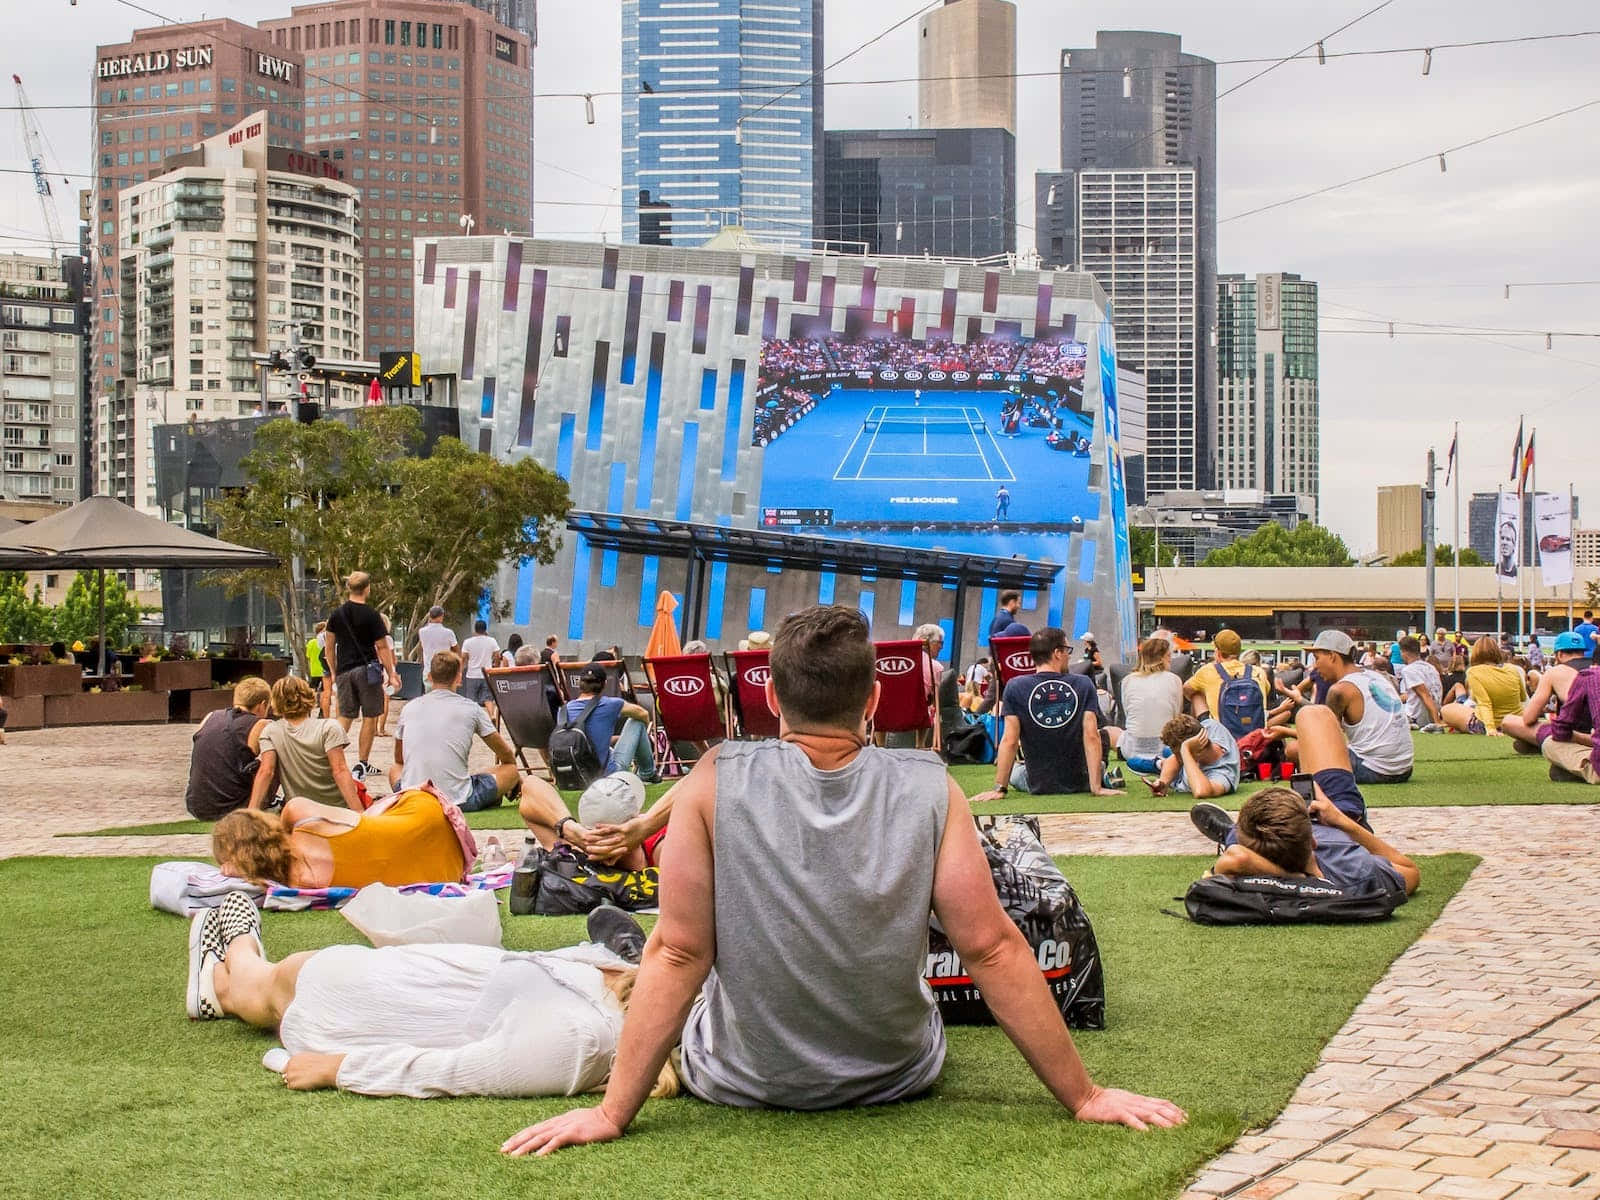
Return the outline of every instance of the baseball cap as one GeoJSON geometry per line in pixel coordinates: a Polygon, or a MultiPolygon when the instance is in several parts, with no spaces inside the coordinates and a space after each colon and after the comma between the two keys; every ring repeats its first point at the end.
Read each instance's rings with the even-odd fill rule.
{"type": "Polygon", "coordinates": [[[1553,644],[1555,652],[1570,651],[1584,653],[1586,649],[1583,637],[1571,630],[1558,633],[1553,644]]]}
{"type": "Polygon", "coordinates": [[[1225,629],[1218,632],[1213,639],[1213,647],[1219,654],[1236,655],[1240,652],[1242,645],[1242,640],[1236,631],[1225,629]]]}
{"type": "Polygon", "coordinates": [[[1354,647],[1354,643],[1350,637],[1342,631],[1334,629],[1321,631],[1310,649],[1328,651],[1348,657],[1352,655],[1354,647]]]}
{"type": "Polygon", "coordinates": [[[584,668],[579,674],[579,680],[581,684],[603,685],[606,680],[606,671],[602,667],[591,665],[584,668]]]}
{"type": "Polygon", "coordinates": [[[435,605],[430,608],[428,615],[430,619],[445,616],[445,609],[439,605],[435,605]]]}
{"type": "Polygon", "coordinates": [[[642,807],[645,795],[645,787],[639,776],[631,772],[619,771],[594,781],[583,793],[578,803],[578,821],[587,828],[602,824],[619,825],[637,816],[642,807]]]}

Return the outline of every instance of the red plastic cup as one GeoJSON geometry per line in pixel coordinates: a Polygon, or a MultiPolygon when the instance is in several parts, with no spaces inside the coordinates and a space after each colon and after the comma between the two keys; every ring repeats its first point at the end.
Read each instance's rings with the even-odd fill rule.
{"type": "Polygon", "coordinates": [[[1269,763],[1260,763],[1257,767],[1259,779],[1263,781],[1271,780],[1273,773],[1273,765],[1269,763]]]}
{"type": "Polygon", "coordinates": [[[1295,773],[1295,764],[1289,761],[1285,761],[1279,765],[1279,778],[1286,781],[1291,779],[1295,773]]]}

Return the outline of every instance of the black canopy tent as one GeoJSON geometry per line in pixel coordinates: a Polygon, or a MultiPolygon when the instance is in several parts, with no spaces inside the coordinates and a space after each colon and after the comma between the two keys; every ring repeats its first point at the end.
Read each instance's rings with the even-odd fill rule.
{"type": "Polygon", "coordinates": [[[707,563],[722,562],[917,580],[953,585],[955,592],[952,620],[952,648],[961,647],[970,586],[1048,590],[1063,565],[1019,558],[1005,558],[838,539],[760,529],[747,529],[589,511],[569,512],[566,526],[600,549],[686,560],[683,638],[699,637],[704,614],[707,563]]]}
{"type": "Polygon", "coordinates": [[[108,496],[94,496],[51,516],[0,533],[0,570],[95,570],[98,574],[99,624],[99,674],[105,673],[104,598],[105,570],[244,567],[271,567],[280,561],[271,554],[202,535],[142,513],[108,496]]]}

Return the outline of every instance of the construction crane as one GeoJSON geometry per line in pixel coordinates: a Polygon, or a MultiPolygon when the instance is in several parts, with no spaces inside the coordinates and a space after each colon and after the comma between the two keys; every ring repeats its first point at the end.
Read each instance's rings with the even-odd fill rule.
{"type": "Polygon", "coordinates": [[[43,140],[20,76],[13,74],[22,133],[43,215],[52,256],[59,253],[65,245],[64,235],[49,179],[46,175],[43,140]]]}

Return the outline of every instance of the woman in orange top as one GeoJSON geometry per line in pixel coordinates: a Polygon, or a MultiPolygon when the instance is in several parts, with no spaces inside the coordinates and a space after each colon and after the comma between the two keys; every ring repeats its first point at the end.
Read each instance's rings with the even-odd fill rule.
{"type": "Polygon", "coordinates": [[[213,856],[225,874],[305,888],[336,886],[360,887],[373,883],[398,885],[460,881],[466,869],[466,852],[439,799],[430,792],[416,788],[399,794],[389,806],[358,813],[300,798],[290,800],[279,815],[255,810],[238,810],[218,822],[213,831],[213,856]]]}

